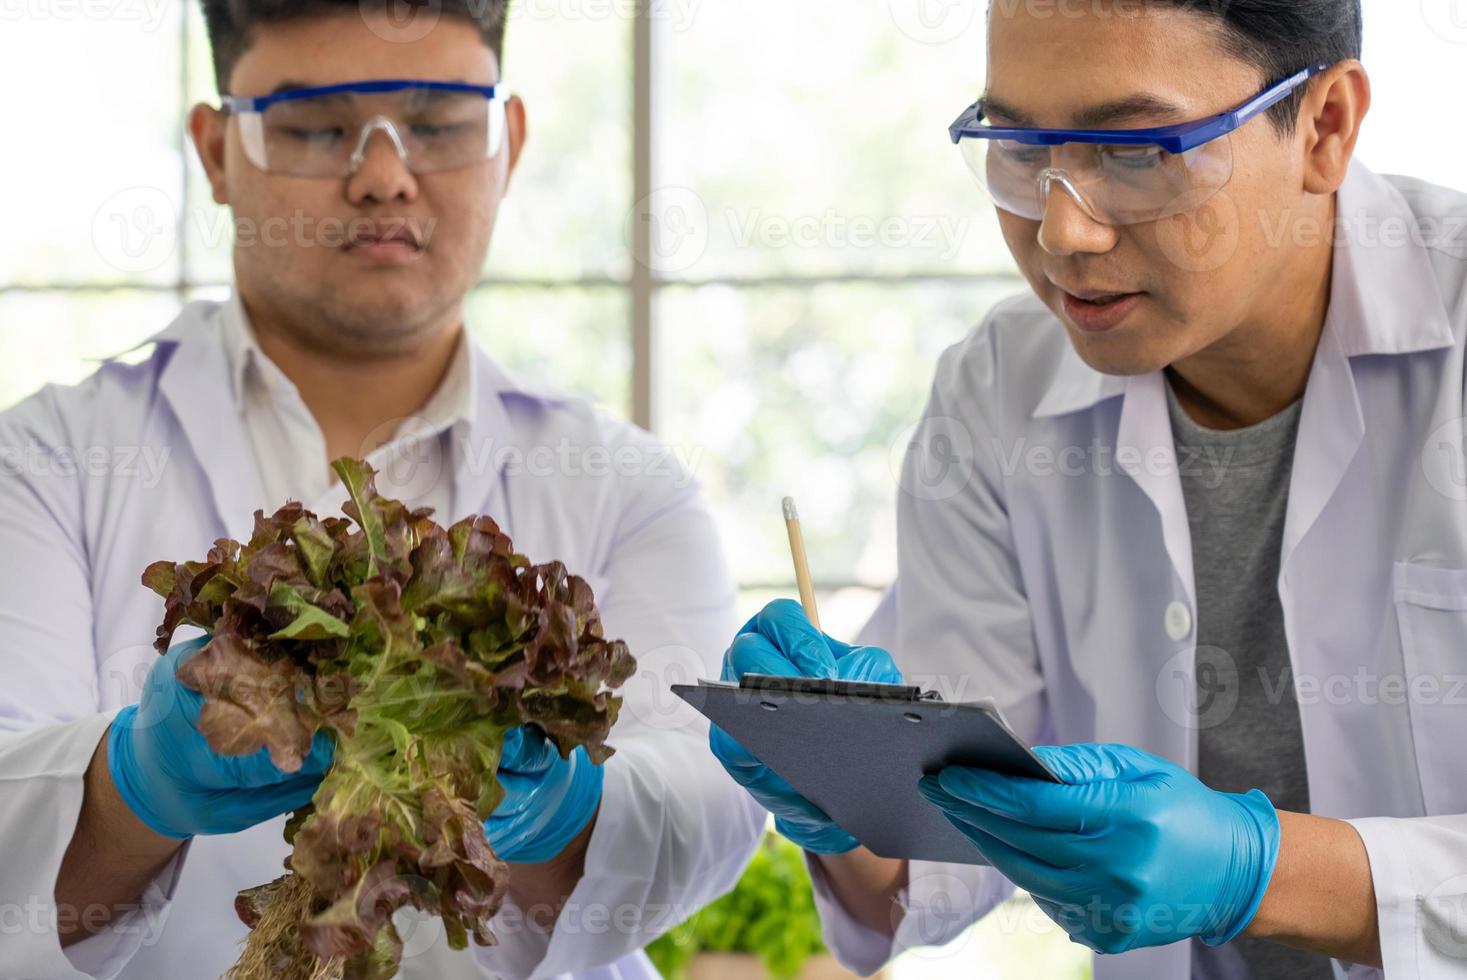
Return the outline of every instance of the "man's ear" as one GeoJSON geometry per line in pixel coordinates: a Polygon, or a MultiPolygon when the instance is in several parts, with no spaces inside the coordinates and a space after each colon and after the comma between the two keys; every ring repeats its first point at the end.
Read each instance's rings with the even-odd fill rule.
{"type": "Polygon", "coordinates": [[[506,103],[505,108],[509,156],[505,178],[504,193],[507,194],[510,182],[527,138],[527,125],[524,104],[518,95],[512,95],[506,103]]]}
{"type": "Polygon", "coordinates": [[[1359,137],[1362,124],[1371,104],[1371,84],[1363,66],[1358,60],[1347,60],[1334,66],[1316,78],[1309,89],[1300,112],[1299,125],[1304,152],[1304,189],[1309,193],[1323,195],[1335,193],[1343,183],[1359,137]]]}
{"type": "Polygon", "coordinates": [[[201,102],[190,110],[187,120],[188,128],[194,146],[211,186],[213,200],[220,205],[228,205],[225,175],[225,130],[228,116],[220,110],[201,102]]]}

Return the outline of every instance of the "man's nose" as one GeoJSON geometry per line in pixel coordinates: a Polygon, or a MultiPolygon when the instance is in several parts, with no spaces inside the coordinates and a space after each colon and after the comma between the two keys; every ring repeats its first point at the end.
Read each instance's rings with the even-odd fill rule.
{"type": "Polygon", "coordinates": [[[1055,178],[1046,180],[1044,210],[1038,235],[1039,244],[1048,253],[1055,256],[1065,256],[1084,253],[1102,254],[1111,250],[1117,241],[1115,229],[1096,220],[1081,201],[1076,190],[1063,178],[1055,178]]]}
{"type": "Polygon", "coordinates": [[[417,182],[404,157],[404,152],[395,132],[382,125],[373,125],[366,134],[355,160],[355,168],[348,178],[347,195],[355,203],[369,198],[378,201],[403,199],[410,200],[416,196],[417,182]]]}

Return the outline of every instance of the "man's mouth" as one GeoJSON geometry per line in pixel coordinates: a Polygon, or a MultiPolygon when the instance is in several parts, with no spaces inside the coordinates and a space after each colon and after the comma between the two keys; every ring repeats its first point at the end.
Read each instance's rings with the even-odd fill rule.
{"type": "Polygon", "coordinates": [[[1098,294],[1091,296],[1075,296],[1076,301],[1097,305],[1106,305],[1130,295],[1137,295],[1133,292],[1127,293],[1110,293],[1098,294]]]}
{"type": "Polygon", "coordinates": [[[1067,287],[1055,284],[1075,300],[1101,305],[1132,295],[1136,295],[1137,291],[1123,290],[1110,290],[1094,288],[1067,287]]]}
{"type": "Polygon", "coordinates": [[[1065,311],[1074,326],[1087,333],[1099,333],[1111,330],[1127,318],[1145,293],[1101,288],[1064,287],[1056,285],[1064,294],[1063,304],[1065,311]]]}
{"type": "Polygon", "coordinates": [[[393,261],[400,261],[417,256],[422,250],[422,243],[409,224],[404,222],[382,221],[380,222],[352,222],[344,250],[367,257],[393,261]]]}

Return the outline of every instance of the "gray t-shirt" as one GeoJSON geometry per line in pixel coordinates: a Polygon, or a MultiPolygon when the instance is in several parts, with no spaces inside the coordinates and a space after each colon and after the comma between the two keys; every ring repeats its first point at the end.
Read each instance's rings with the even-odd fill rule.
{"type": "MultiPolygon", "coordinates": [[[[1302,402],[1255,426],[1227,432],[1200,427],[1187,416],[1168,386],[1171,421],[1191,535],[1196,592],[1198,775],[1208,787],[1233,794],[1261,788],[1278,809],[1306,813],[1310,807],[1300,720],[1277,585],[1289,487],[1302,402]]],[[[1217,949],[1193,940],[1193,980],[1328,980],[1334,975],[1326,957],[1243,936],[1217,949]]]]}

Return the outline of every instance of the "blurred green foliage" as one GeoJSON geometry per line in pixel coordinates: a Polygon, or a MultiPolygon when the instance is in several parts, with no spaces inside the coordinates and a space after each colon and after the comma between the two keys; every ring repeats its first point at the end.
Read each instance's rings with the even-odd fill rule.
{"type": "Polygon", "coordinates": [[[734,890],[711,904],[654,942],[646,951],[658,969],[668,980],[684,980],[691,959],[703,952],[756,954],[770,977],[785,980],[795,977],[809,958],[825,951],[820,924],[802,851],[796,845],[772,833],[764,839],[734,890]]]}

